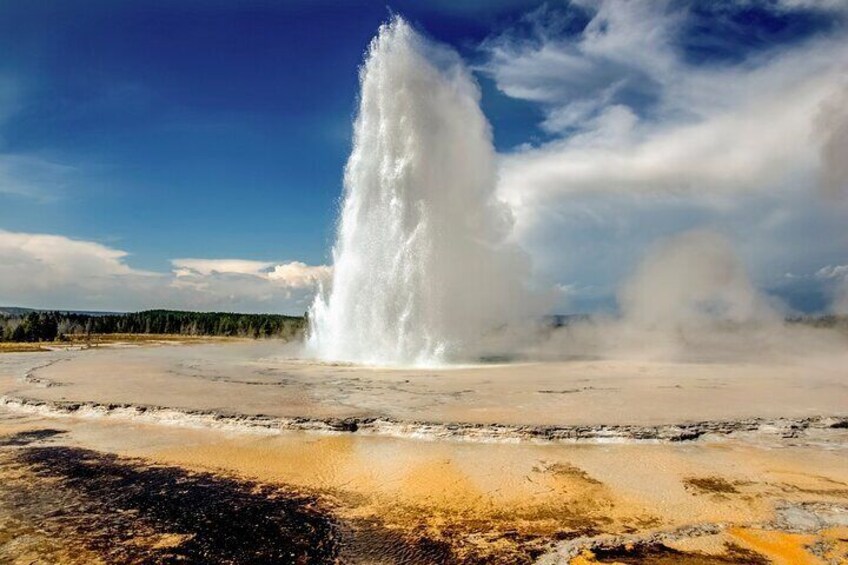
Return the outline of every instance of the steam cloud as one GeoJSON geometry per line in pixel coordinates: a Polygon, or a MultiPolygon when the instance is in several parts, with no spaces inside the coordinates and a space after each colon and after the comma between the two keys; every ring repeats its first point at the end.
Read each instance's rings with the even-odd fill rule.
{"type": "Polygon", "coordinates": [[[619,315],[576,320],[550,333],[538,345],[526,351],[524,355],[534,359],[591,358],[610,358],[694,362],[728,362],[772,360],[779,357],[794,361],[803,357],[827,359],[829,354],[842,355],[846,349],[845,337],[836,332],[787,323],[785,308],[756,289],[729,241],[718,233],[706,230],[692,230],[662,241],[650,250],[629,278],[622,285],[618,293],[619,315]]]}
{"type": "Polygon", "coordinates": [[[715,319],[739,324],[775,319],[775,314],[756,290],[728,240],[714,232],[698,230],[684,233],[661,243],[648,254],[631,278],[624,284],[619,294],[619,303],[623,317],[630,323],[647,331],[659,329],[672,330],[708,324],[715,319]]]}

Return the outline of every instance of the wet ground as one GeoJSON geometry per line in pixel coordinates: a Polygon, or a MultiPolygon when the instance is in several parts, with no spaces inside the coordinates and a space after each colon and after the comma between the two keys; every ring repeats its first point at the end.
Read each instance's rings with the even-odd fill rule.
{"type": "Polygon", "coordinates": [[[75,561],[71,548],[80,548],[79,562],[87,562],[92,556],[113,563],[155,562],[168,563],[184,562],[297,563],[330,561],[339,552],[332,522],[313,499],[295,493],[204,473],[194,473],[172,466],[158,466],[75,447],[30,445],[32,441],[54,434],[55,430],[35,430],[3,437],[4,444],[18,448],[2,450],[0,470],[4,479],[0,502],[5,518],[1,536],[7,540],[0,556],[9,560],[30,555],[41,560],[75,561]]]}
{"type": "Polygon", "coordinates": [[[272,438],[207,431],[166,430],[66,420],[50,422],[29,416],[3,414],[0,425],[0,563],[478,563],[680,563],[684,564],[769,563],[844,563],[848,556],[848,473],[843,452],[816,453],[809,447],[762,448],[741,444],[689,446],[654,445],[574,446],[471,445],[375,438],[325,437],[299,432],[272,438]],[[603,471],[616,462],[624,468],[603,471]]]}
{"type": "Polygon", "coordinates": [[[80,350],[0,355],[0,395],[55,402],[63,401],[167,407],[187,411],[316,420],[339,419],[382,419],[392,422],[411,423],[530,426],[669,426],[687,422],[848,416],[848,344],[842,349],[804,357],[785,358],[778,356],[743,362],[677,362],[623,359],[607,359],[487,365],[434,369],[361,367],[318,363],[292,357],[300,352],[294,349],[287,351],[277,342],[245,343],[80,350]]]}
{"type": "MultiPolygon", "coordinates": [[[[253,409],[261,396],[229,397],[217,386],[237,377],[244,382],[268,382],[278,378],[251,359],[249,373],[238,376],[240,347],[223,351],[186,347],[182,362],[173,348],[166,354],[172,373],[153,361],[147,373],[159,403],[155,406],[122,404],[127,388],[142,387],[145,354],[135,349],[127,382],[116,373],[89,375],[90,361],[72,368],[67,352],[0,356],[0,377],[8,400],[0,406],[0,563],[476,563],[821,564],[848,563],[848,419],[807,403],[801,416],[770,419],[752,412],[747,418],[675,423],[662,413],[650,424],[598,426],[562,421],[557,430],[584,430],[578,438],[532,432],[537,426],[444,423],[424,428],[384,416],[371,421],[341,418],[332,426],[315,426],[322,418],[304,417],[288,428],[281,417],[238,409],[240,402],[253,409]],[[186,409],[178,404],[190,396],[180,385],[200,381],[206,388],[187,387],[205,409],[186,409]],[[201,355],[213,360],[233,356],[206,375],[201,355]],[[54,401],[36,393],[45,391],[58,395],[54,401]]],[[[303,399],[309,405],[334,402],[320,382],[303,399]]],[[[840,385],[832,373],[828,381],[809,381],[835,394],[840,385]]],[[[454,402],[431,386],[433,404],[454,402]]],[[[391,386],[392,375],[375,378],[372,387],[391,386]]],[[[309,368],[306,384],[327,368],[309,368]]]]}

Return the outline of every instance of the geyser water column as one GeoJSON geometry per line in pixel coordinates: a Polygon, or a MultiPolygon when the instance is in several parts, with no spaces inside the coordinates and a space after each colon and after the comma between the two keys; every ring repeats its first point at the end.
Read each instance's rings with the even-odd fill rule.
{"type": "Polygon", "coordinates": [[[334,266],[331,288],[320,291],[311,309],[308,348],[320,359],[383,365],[435,365],[474,358],[482,340],[522,314],[527,305],[523,282],[529,266],[522,252],[505,241],[513,225],[509,209],[495,197],[496,169],[491,129],[479,106],[480,93],[476,82],[455,51],[426,39],[398,16],[382,27],[371,43],[360,76],[360,105],[354,126],[353,148],[345,170],[344,197],[333,254],[334,266]]]}

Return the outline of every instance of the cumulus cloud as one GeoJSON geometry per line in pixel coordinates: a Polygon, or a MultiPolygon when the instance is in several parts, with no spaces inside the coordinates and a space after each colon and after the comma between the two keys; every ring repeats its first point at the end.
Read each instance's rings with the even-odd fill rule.
{"type": "MultiPolygon", "coordinates": [[[[487,60],[480,67],[505,95],[537,103],[545,114],[538,127],[553,135],[545,142],[520,147],[501,155],[499,195],[512,206],[516,222],[515,236],[554,281],[579,287],[613,286],[610,276],[622,276],[625,266],[617,249],[627,249],[630,256],[640,253],[653,239],[695,225],[722,225],[731,241],[756,259],[754,278],[761,281],[774,276],[775,264],[784,262],[782,273],[803,260],[791,238],[822,241],[811,251],[821,260],[845,250],[836,213],[817,198],[822,191],[843,201],[846,192],[848,137],[846,84],[848,41],[843,26],[784,43],[765,44],[758,49],[736,46],[734,56],[703,61],[685,51],[692,34],[706,34],[705,41],[723,45],[719,30],[727,13],[741,8],[729,3],[706,20],[687,3],[644,0],[577,1],[560,10],[544,7],[528,15],[521,24],[487,40],[481,45],[487,60]],[[576,270],[600,272],[597,278],[567,278],[576,270]],[[573,14],[589,15],[587,24],[573,14]]],[[[784,14],[799,10],[837,10],[833,2],[786,2],[755,6],[784,14]]]]}
{"type": "Polygon", "coordinates": [[[540,198],[585,191],[638,191],[679,194],[692,193],[702,197],[725,196],[724,191],[766,189],[796,171],[808,168],[814,155],[808,148],[793,141],[810,136],[809,114],[805,117],[805,107],[810,108],[820,101],[821,93],[811,88],[801,88],[774,99],[763,100],[755,106],[713,116],[709,119],[689,124],[683,124],[652,132],[639,132],[632,112],[621,106],[610,107],[591,123],[592,129],[580,135],[539,148],[520,151],[504,158],[502,170],[502,192],[508,201],[525,203],[529,197],[540,198]]]}
{"type": "Polygon", "coordinates": [[[184,279],[194,277],[204,278],[225,275],[244,275],[268,281],[279,287],[295,289],[306,288],[312,288],[319,284],[327,282],[331,273],[331,268],[323,265],[317,266],[311,266],[299,261],[277,264],[269,262],[235,259],[175,259],[170,262],[174,268],[173,273],[177,279],[184,279]]]}
{"type": "Polygon", "coordinates": [[[20,233],[0,231],[0,279],[6,293],[23,292],[31,288],[45,289],[58,284],[78,284],[82,278],[93,288],[102,288],[125,277],[134,276],[145,277],[153,274],[130,268],[125,262],[128,253],[93,242],[77,240],[55,235],[20,233]]]}
{"type": "Polygon", "coordinates": [[[262,276],[263,272],[272,267],[274,263],[248,260],[230,259],[175,259],[171,261],[175,276],[180,277],[201,275],[205,276],[219,274],[240,274],[262,276]]]}
{"type": "Polygon", "coordinates": [[[154,273],[133,269],[125,263],[128,253],[93,242],[72,239],[61,236],[0,231],[0,302],[10,305],[93,308],[101,305],[110,308],[116,307],[121,295],[125,298],[131,293],[146,294],[158,284],[159,276],[154,273]]]}
{"type": "MultiPolygon", "coordinates": [[[[848,58],[848,43],[843,39],[820,40],[795,49],[787,49],[732,65],[698,67],[686,63],[672,44],[673,31],[685,14],[680,9],[672,11],[661,2],[623,2],[603,1],[587,26],[578,37],[554,40],[543,36],[536,41],[519,42],[510,37],[489,41],[490,62],[485,68],[506,95],[543,102],[548,115],[542,125],[550,130],[570,130],[566,136],[537,147],[525,147],[503,157],[501,191],[512,202],[553,194],[589,191],[634,191],[698,193],[761,189],[765,191],[790,174],[813,171],[817,151],[809,140],[817,128],[816,115],[841,81],[848,58]],[[620,95],[625,90],[652,84],[652,93],[620,95]],[[649,114],[644,108],[646,95],[655,98],[649,114]]],[[[842,148],[842,128],[827,124],[828,155],[842,148]]],[[[828,112],[829,117],[845,106],[837,101],[828,112]]]]}
{"type": "Polygon", "coordinates": [[[309,266],[302,262],[295,261],[287,263],[275,265],[272,271],[268,273],[268,277],[271,281],[295,288],[313,287],[314,285],[328,282],[332,271],[331,267],[325,266],[309,266]]]}
{"type": "Polygon", "coordinates": [[[96,242],[73,239],[58,235],[19,233],[0,230],[0,304],[56,308],[118,310],[132,310],[163,307],[182,309],[298,313],[304,311],[315,291],[317,284],[327,278],[330,269],[325,266],[312,266],[299,262],[278,263],[235,259],[174,259],[171,273],[152,272],[133,268],[127,262],[129,253],[96,242]]]}

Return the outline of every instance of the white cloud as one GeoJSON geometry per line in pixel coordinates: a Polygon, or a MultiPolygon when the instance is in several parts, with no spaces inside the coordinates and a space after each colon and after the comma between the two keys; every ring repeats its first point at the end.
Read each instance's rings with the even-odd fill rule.
{"type": "Polygon", "coordinates": [[[248,260],[230,259],[189,259],[175,259],[170,262],[175,269],[174,272],[177,277],[199,275],[205,276],[219,274],[242,274],[258,276],[262,276],[262,273],[273,266],[273,262],[265,262],[248,260]]]}
{"type": "Polygon", "coordinates": [[[327,266],[312,266],[296,261],[278,264],[268,262],[234,259],[175,259],[171,261],[174,268],[173,272],[176,278],[197,277],[207,277],[219,275],[246,275],[269,281],[278,286],[290,288],[310,288],[329,279],[331,272],[331,268],[327,266]]]}
{"type": "MultiPolygon", "coordinates": [[[[664,11],[662,3],[627,2],[627,10],[613,0],[602,2],[593,20],[577,38],[520,42],[508,37],[487,42],[491,62],[485,67],[504,94],[544,103],[548,115],[541,125],[550,131],[577,130],[560,139],[503,156],[501,190],[507,200],[516,204],[550,194],[590,191],[707,192],[768,189],[786,176],[815,170],[819,151],[812,139],[823,103],[841,89],[848,58],[848,43],[842,38],[822,40],[734,65],[694,67],[683,62],[670,44],[670,30],[684,13],[664,11]],[[639,117],[640,111],[613,97],[613,92],[639,80],[656,85],[656,106],[649,117],[639,117]]],[[[832,129],[827,140],[831,154],[841,150],[844,131],[831,123],[820,125],[832,129]]]]}
{"type": "Polygon", "coordinates": [[[707,196],[742,190],[766,190],[788,175],[814,170],[816,156],[815,147],[807,141],[812,135],[813,117],[825,96],[833,91],[833,84],[825,79],[812,79],[773,95],[766,94],[754,103],[714,114],[695,122],[667,124],[638,124],[633,113],[621,106],[610,106],[596,120],[584,122],[590,128],[582,133],[560,141],[508,155],[502,161],[501,193],[511,202],[552,194],[594,191],[635,191],[669,193],[698,193],[707,196]]]}
{"type": "MultiPolygon", "coordinates": [[[[557,28],[562,27],[563,16],[545,6],[529,14],[525,19],[533,26],[534,34],[529,40],[514,37],[508,33],[487,40],[482,47],[489,53],[489,62],[482,68],[495,79],[499,88],[508,96],[560,106],[570,104],[580,99],[584,102],[595,98],[586,93],[612,92],[619,89],[653,87],[643,79],[652,80],[666,72],[673,63],[665,46],[670,27],[674,26],[676,17],[668,13],[667,2],[610,0],[592,6],[597,9],[592,20],[578,38],[559,39],[555,35],[557,28]]],[[[584,5],[589,8],[589,2],[575,2],[584,5]]]]}
{"type": "Polygon", "coordinates": [[[0,230],[0,280],[5,288],[24,289],[35,287],[46,288],[58,282],[74,283],[82,277],[101,286],[105,281],[133,275],[146,276],[150,273],[134,270],[124,263],[127,253],[88,241],[75,240],[60,236],[40,234],[17,233],[0,230]]]}
{"type": "Polygon", "coordinates": [[[305,310],[315,291],[318,282],[324,280],[330,272],[327,266],[310,266],[300,262],[279,263],[233,259],[174,259],[172,273],[160,273],[135,269],[127,263],[128,253],[91,241],[77,240],[58,235],[19,233],[0,230],[0,304],[55,308],[118,310],[131,310],[162,307],[182,309],[298,313],[305,310]]]}
{"type": "MultiPolygon", "coordinates": [[[[557,19],[565,17],[545,8],[526,17],[534,32],[528,37],[525,26],[486,40],[482,47],[488,58],[481,68],[505,95],[538,103],[546,116],[538,126],[557,137],[535,146],[525,145],[501,155],[499,195],[512,206],[516,220],[515,239],[532,253],[537,269],[552,281],[580,288],[612,288],[631,261],[655,239],[701,226],[723,229],[751,265],[753,280],[764,281],[792,269],[806,269],[844,254],[848,244],[843,228],[848,200],[846,86],[848,71],[848,38],[842,30],[760,50],[746,57],[697,63],[684,54],[680,38],[685,24],[695,17],[684,3],[604,0],[597,2],[573,2],[589,12],[592,20],[581,32],[561,32],[572,28],[557,19]],[[841,204],[821,204],[819,187],[841,204]]],[[[786,2],[774,10],[794,10],[800,7],[786,2]]],[[[721,21],[700,22],[710,31],[721,21]]],[[[825,1],[814,8],[830,9],[825,1]]]]}
{"type": "Polygon", "coordinates": [[[294,288],[299,288],[312,287],[319,283],[324,283],[329,281],[332,272],[332,268],[328,266],[310,266],[300,262],[295,261],[274,266],[274,269],[268,274],[268,278],[272,281],[294,288]]]}

